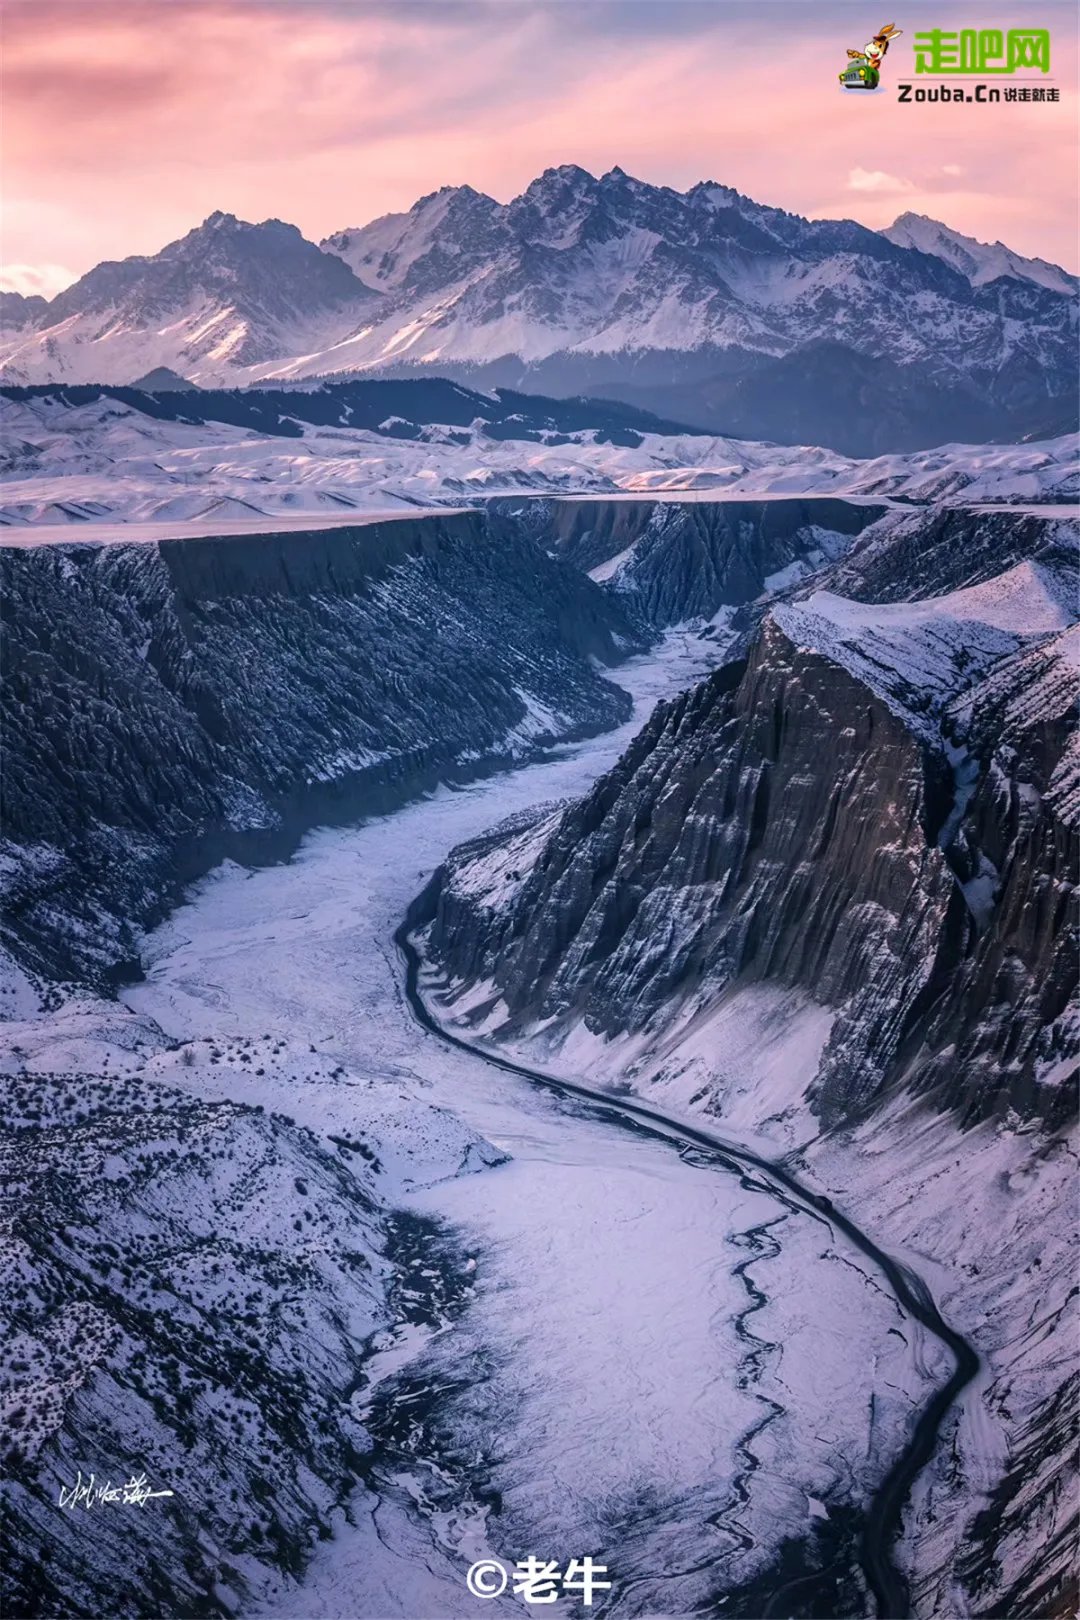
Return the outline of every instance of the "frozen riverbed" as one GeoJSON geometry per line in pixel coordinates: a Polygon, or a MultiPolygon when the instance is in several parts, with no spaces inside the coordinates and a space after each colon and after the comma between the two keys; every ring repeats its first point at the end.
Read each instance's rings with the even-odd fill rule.
{"type": "MultiPolygon", "coordinates": [[[[684,1614],[777,1564],[783,1541],[802,1541],[850,1568],[856,1513],[893,1461],[916,1410],[948,1365],[942,1349],[902,1313],[874,1268],[821,1219],[791,1208],[764,1182],[720,1171],[611,1115],[553,1096],[438,1041],[409,1014],[392,940],[408,904],[452,845],[524,807],[578,792],[616,759],[657,698],[695,678],[714,654],[707,643],[675,636],[658,656],[628,664],[617,677],[636,697],[635,719],[619,732],[562,750],[547,761],[433,797],[357,828],[314,833],[288,865],[255,871],[223,867],[147,941],[147,980],[124,994],[129,1005],[181,1042],[264,1035],[318,1055],[317,1075],[285,1064],[260,1075],[225,1068],[170,1072],[172,1082],[264,1104],[325,1135],[373,1128],[402,1144],[396,1173],[403,1210],[450,1223],[471,1282],[453,1310],[387,1336],[370,1385],[357,1395],[378,1442],[376,1474],[296,1584],[266,1592],[265,1609],[297,1617],[477,1613],[463,1574],[476,1556],[600,1559],[615,1581],[606,1612],[684,1614]],[[489,1142],[503,1162],[447,1165],[433,1122],[450,1115],[489,1142]]],[[[522,1611],[509,1596],[481,1612],[522,1611]]]]}

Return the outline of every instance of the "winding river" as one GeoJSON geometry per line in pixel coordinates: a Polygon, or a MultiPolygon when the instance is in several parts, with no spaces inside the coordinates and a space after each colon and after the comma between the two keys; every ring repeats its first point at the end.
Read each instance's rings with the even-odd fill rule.
{"type": "MultiPolygon", "coordinates": [[[[953,1372],[937,1387],[918,1414],[906,1441],[866,1508],[859,1539],[860,1562],[880,1620],[904,1620],[909,1613],[908,1584],[891,1557],[908,1493],[932,1455],[945,1414],[979,1370],[979,1357],[969,1342],[943,1319],[925,1282],[912,1268],[889,1255],[828,1199],[808,1188],[779,1161],[766,1158],[716,1134],[687,1124],[640,1103],[575,1082],[553,1077],[472,1045],[449,1031],[434,1017],[419,987],[423,961],[411,929],[427,919],[422,895],[394,937],[404,962],[406,997],[418,1023],[448,1045],[480,1056],[495,1067],[554,1093],[586,1101],[606,1119],[620,1114],[640,1123],[658,1140],[698,1149],[697,1162],[709,1164],[746,1182],[746,1170],[759,1172],[785,1206],[802,1210],[838,1232],[879,1270],[900,1306],[947,1349],[953,1360],[953,1372]]],[[[814,1575],[776,1587],[762,1611],[766,1615],[789,1613],[786,1605],[797,1593],[801,1600],[814,1593],[814,1575]]]]}
{"type": "Polygon", "coordinates": [[[440,1026],[419,991],[420,960],[402,920],[448,849],[514,811],[580,791],[617,758],[656,700],[702,674],[711,653],[692,637],[672,637],[660,656],[632,661],[617,677],[636,696],[635,718],[618,732],[559,750],[536,764],[429,798],[358,827],[314,832],[289,864],[252,872],[225,866],[148,940],[146,981],[124,992],[127,1002],[180,1041],[261,1031],[338,1064],[333,1074],[252,1077],[250,1096],[318,1131],[396,1130],[407,1147],[400,1155],[402,1321],[377,1354],[363,1399],[377,1443],[371,1468],[331,1542],[320,1544],[302,1581],[267,1588],[263,1612],[292,1616],[521,1615],[518,1600],[482,1604],[465,1590],[464,1570],[475,1557],[598,1558],[612,1573],[606,1616],[719,1614],[907,1613],[907,1585],[895,1545],[904,1503],[951,1403],[978,1366],[970,1346],[942,1320],[923,1282],[778,1161],[635,1101],[550,1077],[472,1047],[440,1026]],[[468,1130],[493,1146],[500,1163],[444,1163],[446,1142],[468,1130]]]}

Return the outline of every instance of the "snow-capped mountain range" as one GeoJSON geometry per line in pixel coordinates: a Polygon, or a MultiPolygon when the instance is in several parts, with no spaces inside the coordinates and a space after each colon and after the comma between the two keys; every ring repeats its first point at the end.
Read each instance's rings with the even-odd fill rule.
{"type": "Polygon", "coordinates": [[[617,167],[599,178],[568,164],[545,172],[507,205],[465,186],[444,188],[419,200],[408,212],[336,232],[318,246],[279,220],[251,225],[219,212],[157,255],[101,264],[45,306],[8,305],[0,365],[8,382],[131,382],[162,365],[203,386],[284,383],[325,376],[425,373],[562,394],[585,391],[637,403],[714,431],[793,442],[811,439],[857,455],[920,448],[949,439],[1022,438],[1067,430],[1075,414],[1076,277],[909,215],[884,233],[844,220],[811,221],[758,203],[723,185],[703,181],[684,193],[636,180],[617,167]]]}

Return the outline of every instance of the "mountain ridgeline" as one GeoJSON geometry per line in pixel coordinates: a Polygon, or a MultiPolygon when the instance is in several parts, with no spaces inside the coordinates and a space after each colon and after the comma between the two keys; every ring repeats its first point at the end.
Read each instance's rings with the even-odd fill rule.
{"type": "Polygon", "coordinates": [[[860,532],[887,512],[884,505],[823,497],[778,498],[766,500],[683,501],[655,500],[494,499],[490,509],[525,527],[550,551],[607,584],[647,623],[661,628],[695,619],[711,619],[719,610],[743,607],[785,583],[809,576],[830,558],[843,554],[860,532]]]}
{"type": "Polygon", "coordinates": [[[555,399],[500,389],[488,395],[438,377],[369,380],[359,379],[301,388],[201,389],[160,368],[129,387],[113,384],[12,384],[0,388],[0,398],[16,403],[52,403],[75,410],[82,406],[115,401],[158,421],[197,425],[221,423],[273,438],[303,438],[306,429],[333,428],[372,432],[398,439],[422,439],[425,428],[444,428],[462,444],[470,443],[468,428],[480,427],[489,439],[557,443],[575,433],[595,433],[597,442],[633,448],[641,444],[643,434],[689,434],[692,430],[637,408],[611,401],[576,398],[555,399]]]}
{"type": "Polygon", "coordinates": [[[421,197],[408,211],[335,232],[318,246],[278,219],[252,224],[219,212],[157,254],[102,263],[48,303],[10,296],[0,359],[4,381],[129,384],[164,368],[205,388],[361,375],[448,377],[475,387],[612,398],[714,433],[827,446],[858,456],[918,449],[951,440],[981,441],[1055,437],[1076,425],[1075,354],[1078,284],[1062,269],[908,215],[883,233],[847,220],[808,220],[706,180],[683,192],[637,180],[617,167],[598,177],[572,164],[547,170],[507,205],[462,185],[421,197]]]}

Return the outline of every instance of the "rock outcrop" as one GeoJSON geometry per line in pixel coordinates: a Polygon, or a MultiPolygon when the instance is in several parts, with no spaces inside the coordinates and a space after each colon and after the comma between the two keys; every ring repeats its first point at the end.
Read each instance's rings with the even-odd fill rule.
{"type": "Polygon", "coordinates": [[[3,831],[7,855],[3,937],[24,964],[45,974],[100,982],[133,966],[137,928],[160,915],[179,885],[225,858],[280,858],[310,825],[382,811],[441,781],[488,770],[543,745],[605,729],[627,718],[631,700],[596,671],[645,644],[614,598],[510,528],[490,526],[481,513],[437,514],[331,529],[133,542],[10,545],[0,548],[5,603],[3,831]]]}
{"type": "MultiPolygon", "coordinates": [[[[725,665],[699,687],[660,707],[616,768],[585,797],[548,820],[516,861],[515,881],[507,886],[497,840],[463,850],[448,864],[433,924],[430,948],[457,981],[490,981],[507,1036],[543,1023],[549,1042],[577,1023],[599,1038],[656,1036],[680,1016],[754,983],[798,989],[834,1014],[811,1094],[825,1124],[849,1122],[896,1089],[932,1090],[966,1121],[1010,1108],[1057,1123],[1070,1112],[1077,1039],[1069,1002],[1076,975],[1074,884],[1078,828],[1073,707],[1075,630],[1069,628],[1073,568],[1064,527],[1018,517],[994,521],[989,534],[963,515],[926,524],[939,543],[952,521],[951,563],[930,546],[939,596],[874,609],[826,591],[770,610],[744,659],[725,665]],[[958,577],[980,583],[949,591],[958,577]]],[[[918,518],[906,518],[836,568],[865,591],[878,579],[881,597],[922,596],[912,562],[918,518]]]]}
{"type": "Polygon", "coordinates": [[[548,548],[605,584],[646,624],[663,627],[696,619],[710,619],[722,609],[740,607],[794,580],[803,579],[844,553],[862,531],[886,513],[884,505],[824,497],[712,500],[560,499],[525,501],[506,498],[490,503],[496,512],[509,515],[548,548]]]}

